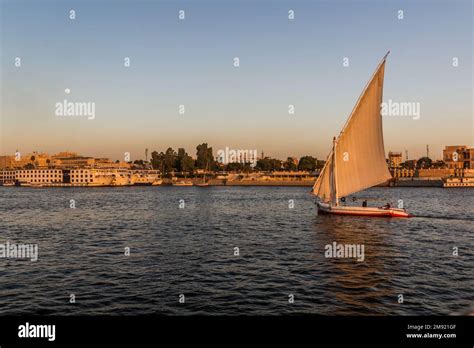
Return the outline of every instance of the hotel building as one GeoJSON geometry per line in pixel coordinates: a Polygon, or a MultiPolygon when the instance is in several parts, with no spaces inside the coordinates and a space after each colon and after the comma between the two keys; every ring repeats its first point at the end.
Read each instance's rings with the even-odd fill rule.
{"type": "Polygon", "coordinates": [[[119,169],[128,169],[132,166],[128,163],[123,161],[118,161],[114,162],[107,158],[97,158],[81,156],[73,152],[61,152],[55,155],[51,156],[45,153],[32,152],[34,153],[24,155],[18,154],[18,156],[12,155],[0,156],[0,169],[72,169],[82,168],[119,169]]]}
{"type": "Polygon", "coordinates": [[[28,165],[34,166],[36,168],[48,168],[51,162],[51,157],[45,153],[40,153],[34,152],[27,155],[18,154],[18,156],[12,155],[0,156],[0,169],[19,169],[23,168],[28,165]]]}
{"type": "Polygon", "coordinates": [[[400,152],[394,152],[390,151],[388,154],[389,166],[391,168],[398,168],[401,166],[402,160],[402,153],[400,152]]]}
{"type": "Polygon", "coordinates": [[[83,167],[87,167],[89,168],[93,166],[95,161],[94,158],[90,157],[77,156],[77,154],[69,153],[70,155],[62,157],[61,154],[53,156],[52,161],[53,166],[57,168],[68,169],[83,167]]]}
{"type": "Polygon", "coordinates": [[[445,149],[443,151],[443,160],[448,168],[453,169],[474,169],[474,148],[469,148],[465,145],[457,145],[455,146],[445,146],[445,149]]]}

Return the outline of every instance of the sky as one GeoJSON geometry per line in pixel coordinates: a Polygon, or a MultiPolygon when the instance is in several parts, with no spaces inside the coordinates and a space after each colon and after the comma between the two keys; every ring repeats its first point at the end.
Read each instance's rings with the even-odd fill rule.
{"type": "Polygon", "coordinates": [[[131,153],[131,160],[144,158],[145,149],[163,151],[168,147],[183,147],[194,156],[196,144],[206,142],[215,149],[251,149],[276,158],[309,155],[324,159],[330,150],[332,137],[338,134],[381,58],[390,50],[385,69],[384,101],[420,103],[420,118],[405,116],[383,116],[385,150],[408,152],[410,158],[423,156],[429,144],[431,158],[440,158],[445,145],[474,145],[473,104],[473,6],[470,0],[430,1],[311,1],[307,0],[145,1],[50,1],[0,0],[0,113],[0,155],[43,151],[51,154],[67,150],[91,156],[123,159],[125,152],[131,153]],[[65,101],[95,103],[95,119],[82,116],[57,116],[56,104],[65,101]],[[185,20],[179,20],[179,10],[185,10],[185,20]],[[125,57],[130,57],[130,67],[123,66],[125,57]],[[234,67],[234,57],[239,57],[240,67],[234,67]],[[288,18],[288,10],[294,10],[294,20],[288,18]],[[15,66],[16,57],[21,58],[21,66],[15,66]],[[75,11],[75,19],[70,19],[70,9],[75,11]],[[290,104],[294,106],[294,115],[288,112],[290,104]],[[179,105],[184,105],[184,114],[179,114],[179,105]],[[350,64],[343,66],[345,56],[350,64]]]}

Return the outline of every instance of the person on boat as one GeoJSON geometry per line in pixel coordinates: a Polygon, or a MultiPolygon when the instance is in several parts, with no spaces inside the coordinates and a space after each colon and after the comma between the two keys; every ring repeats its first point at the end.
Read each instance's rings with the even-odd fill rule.
{"type": "Polygon", "coordinates": [[[367,200],[364,200],[362,203],[362,207],[367,207],[367,200]]]}
{"type": "Polygon", "coordinates": [[[384,206],[380,207],[383,209],[390,209],[391,207],[390,203],[387,202],[384,206]]]}

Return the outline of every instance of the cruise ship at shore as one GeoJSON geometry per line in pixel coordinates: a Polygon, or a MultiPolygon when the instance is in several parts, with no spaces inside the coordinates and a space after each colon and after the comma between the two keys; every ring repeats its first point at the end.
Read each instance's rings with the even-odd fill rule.
{"type": "MultiPolygon", "coordinates": [[[[214,186],[313,186],[319,172],[274,172],[252,173],[243,174],[237,173],[217,172],[213,178],[203,182],[203,179],[174,177],[162,180],[160,171],[148,169],[104,168],[75,168],[71,169],[49,168],[41,168],[39,169],[12,169],[0,170],[0,186],[43,187],[105,187],[128,186],[150,186],[167,185],[179,187],[184,186],[196,186],[201,187],[214,186]]],[[[380,186],[413,187],[437,187],[452,188],[457,187],[474,188],[474,170],[467,170],[447,177],[434,176],[404,177],[393,180],[393,185],[389,182],[380,186]]],[[[437,170],[432,170],[436,175],[438,175],[437,170]]],[[[424,172],[431,172],[429,169],[424,172]]]]}
{"type": "Polygon", "coordinates": [[[443,187],[447,188],[462,187],[474,187],[474,177],[451,177],[443,180],[443,187]]]}
{"type": "Polygon", "coordinates": [[[116,186],[152,186],[161,185],[162,181],[160,172],[156,170],[139,170],[117,169],[97,169],[92,168],[88,169],[72,169],[68,170],[62,169],[28,169],[5,171],[0,172],[0,182],[5,186],[44,187],[93,187],[116,186]]]}

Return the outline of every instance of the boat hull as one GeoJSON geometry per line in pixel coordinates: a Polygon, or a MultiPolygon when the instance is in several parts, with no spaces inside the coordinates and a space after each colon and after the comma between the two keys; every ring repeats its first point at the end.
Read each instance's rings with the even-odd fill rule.
{"type": "Polygon", "coordinates": [[[193,183],[191,182],[174,182],[173,181],[172,186],[193,186],[193,183]]]}
{"type": "Polygon", "coordinates": [[[411,217],[404,209],[392,208],[387,209],[374,207],[366,207],[344,206],[331,206],[325,203],[317,202],[318,209],[318,213],[326,214],[341,215],[363,216],[376,217],[411,217]]]}

